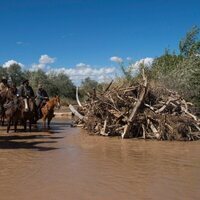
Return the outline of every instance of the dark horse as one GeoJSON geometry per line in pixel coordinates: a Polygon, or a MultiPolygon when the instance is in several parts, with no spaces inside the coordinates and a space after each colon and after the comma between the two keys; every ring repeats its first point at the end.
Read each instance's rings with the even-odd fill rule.
{"type": "Polygon", "coordinates": [[[21,121],[24,127],[25,132],[27,128],[27,120],[29,123],[29,129],[30,133],[31,131],[32,122],[33,124],[36,120],[36,116],[37,112],[34,99],[31,98],[27,99],[28,109],[28,110],[25,109],[25,105],[24,100],[22,97],[15,97],[8,105],[6,111],[5,110],[5,115],[7,119],[8,123],[7,128],[7,133],[9,133],[11,123],[12,121],[14,125],[14,129],[15,133],[17,130],[17,126],[19,121],[21,121]]]}
{"type": "Polygon", "coordinates": [[[1,91],[0,94],[0,103],[1,115],[0,113],[1,119],[1,124],[4,125],[5,113],[5,109],[4,104],[6,104],[11,101],[12,101],[16,94],[16,88],[12,87],[8,87],[10,88],[7,88],[1,91]]]}
{"type": "Polygon", "coordinates": [[[43,128],[46,128],[46,121],[47,119],[48,127],[49,129],[50,127],[50,123],[52,119],[54,116],[54,110],[55,106],[60,107],[60,100],[59,96],[56,96],[52,98],[41,108],[42,116],[43,124],[43,128]]]}

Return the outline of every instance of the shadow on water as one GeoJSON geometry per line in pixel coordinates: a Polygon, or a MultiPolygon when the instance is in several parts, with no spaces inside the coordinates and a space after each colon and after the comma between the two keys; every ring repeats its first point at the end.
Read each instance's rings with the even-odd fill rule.
{"type": "Polygon", "coordinates": [[[51,147],[38,146],[36,145],[43,144],[49,144],[56,143],[56,141],[37,141],[39,142],[34,141],[30,142],[24,141],[12,141],[12,139],[5,140],[1,140],[0,138],[0,149],[34,149],[40,151],[46,151],[55,150],[59,148],[51,147]]]}
{"type": "Polygon", "coordinates": [[[68,127],[72,127],[74,125],[70,122],[65,122],[55,121],[50,124],[50,129],[46,128],[47,129],[44,129],[41,122],[37,124],[37,125],[34,131],[39,132],[48,132],[53,134],[58,133],[63,130],[64,130],[68,127]]]}
{"type": "MultiPolygon", "coordinates": [[[[31,149],[41,151],[47,151],[59,149],[59,148],[49,146],[48,148],[48,143],[49,144],[56,144],[58,140],[64,138],[61,136],[55,136],[51,134],[47,135],[45,132],[38,130],[31,133],[30,132],[26,132],[26,133],[21,131],[17,133],[16,132],[14,136],[12,132],[12,134],[4,135],[0,135],[0,149],[31,149]],[[42,146],[43,144],[47,146],[42,146]]],[[[51,132],[54,133],[56,132],[51,132]]]]}
{"type": "Polygon", "coordinates": [[[65,137],[59,136],[43,135],[25,135],[27,136],[23,135],[22,136],[18,135],[2,135],[4,136],[0,136],[0,143],[2,139],[3,140],[19,140],[34,139],[46,139],[44,138],[49,139],[61,139],[65,137]]]}
{"type": "MultiPolygon", "coordinates": [[[[11,133],[11,134],[4,135],[0,135],[0,149],[31,149],[41,151],[47,151],[59,149],[60,148],[49,146],[48,148],[48,145],[57,143],[56,139],[57,140],[65,138],[62,136],[55,136],[55,134],[59,134],[60,132],[61,131],[71,126],[71,123],[66,122],[62,122],[58,121],[60,122],[53,122],[50,130],[44,130],[41,123],[38,123],[38,125],[34,126],[31,133],[27,131],[28,132],[24,132],[23,129],[18,129],[18,132],[13,135],[13,129],[11,133]],[[47,146],[42,146],[43,144],[47,146]]],[[[5,132],[5,130],[2,131],[5,132]]]]}

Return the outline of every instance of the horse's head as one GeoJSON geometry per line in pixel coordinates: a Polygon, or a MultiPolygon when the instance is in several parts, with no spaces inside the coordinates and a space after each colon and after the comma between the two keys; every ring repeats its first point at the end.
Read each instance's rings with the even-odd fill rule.
{"type": "Polygon", "coordinates": [[[61,107],[60,102],[60,97],[59,96],[55,96],[55,99],[56,105],[58,108],[59,109],[61,107]]]}

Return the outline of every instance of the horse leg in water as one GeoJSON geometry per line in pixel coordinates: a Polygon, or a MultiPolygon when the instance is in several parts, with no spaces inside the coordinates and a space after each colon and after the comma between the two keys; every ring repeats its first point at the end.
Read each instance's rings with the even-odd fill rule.
{"type": "Polygon", "coordinates": [[[9,118],[8,121],[7,129],[7,133],[9,133],[11,124],[11,118],[9,118]]]}
{"type": "Polygon", "coordinates": [[[48,119],[48,129],[50,129],[50,123],[52,119],[52,116],[49,116],[48,119]]]}
{"type": "Polygon", "coordinates": [[[15,120],[14,123],[14,132],[18,132],[17,131],[18,120],[15,120]]]}
{"type": "Polygon", "coordinates": [[[7,131],[7,133],[9,133],[11,124],[15,123],[14,124],[14,132],[16,132],[17,128],[17,120],[14,121],[13,117],[8,117],[7,131]]]}
{"type": "Polygon", "coordinates": [[[4,126],[5,114],[5,110],[3,108],[1,116],[1,125],[4,126]]]}
{"type": "Polygon", "coordinates": [[[27,122],[24,118],[22,122],[24,126],[24,131],[26,131],[27,127],[27,122]]]}
{"type": "Polygon", "coordinates": [[[23,121],[24,127],[24,131],[28,130],[27,129],[27,121],[29,121],[29,132],[31,132],[31,124],[32,124],[30,119],[28,120],[24,119],[23,121]]]}
{"type": "Polygon", "coordinates": [[[43,128],[46,129],[46,116],[44,116],[42,117],[43,123],[43,128]]]}
{"type": "Polygon", "coordinates": [[[31,132],[32,119],[29,119],[29,132],[31,132]]]}

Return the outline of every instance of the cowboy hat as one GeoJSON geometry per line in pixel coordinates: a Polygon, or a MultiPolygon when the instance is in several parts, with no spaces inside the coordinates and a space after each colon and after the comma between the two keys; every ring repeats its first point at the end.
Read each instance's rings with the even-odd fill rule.
{"type": "Polygon", "coordinates": [[[30,81],[27,79],[26,79],[22,81],[22,84],[24,84],[30,81]]]}

